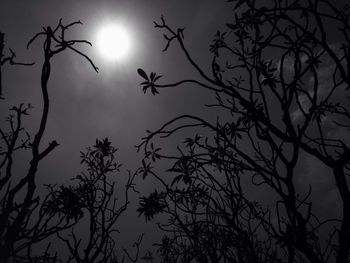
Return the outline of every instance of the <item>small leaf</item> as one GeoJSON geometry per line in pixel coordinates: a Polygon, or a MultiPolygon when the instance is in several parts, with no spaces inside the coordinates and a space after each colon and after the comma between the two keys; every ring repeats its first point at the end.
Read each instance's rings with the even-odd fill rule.
{"type": "Polygon", "coordinates": [[[156,73],[152,72],[151,71],[150,78],[152,82],[154,82],[154,78],[156,75],[156,73]]]}
{"type": "Polygon", "coordinates": [[[155,77],[153,81],[154,82],[155,82],[163,76],[161,75],[159,75],[155,77]]]}
{"type": "Polygon", "coordinates": [[[151,91],[153,95],[159,94],[158,90],[153,86],[151,86],[151,91]]]}
{"type": "Polygon", "coordinates": [[[148,76],[147,75],[143,69],[139,68],[138,67],[137,72],[142,78],[143,78],[147,80],[149,80],[148,76]]]}

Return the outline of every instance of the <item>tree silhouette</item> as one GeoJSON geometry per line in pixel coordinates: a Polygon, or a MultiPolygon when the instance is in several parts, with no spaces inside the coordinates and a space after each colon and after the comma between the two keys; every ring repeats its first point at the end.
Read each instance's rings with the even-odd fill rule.
{"type": "MultiPolygon", "coordinates": [[[[186,79],[173,83],[161,83],[160,77],[153,72],[148,76],[144,70],[138,68],[138,73],[144,80],[141,85],[145,93],[149,88],[154,96],[162,89],[191,84],[212,92],[216,102],[208,106],[217,112],[217,121],[187,114],[171,119],[156,131],[148,133],[137,148],[144,152],[143,177],[154,177],[162,185],[148,196],[140,198],[139,214],[150,220],[157,214],[168,215],[168,222],[158,223],[165,234],[158,251],[164,262],[333,262],[343,263],[349,262],[350,236],[350,203],[349,172],[350,149],[348,141],[350,122],[348,94],[350,82],[350,40],[349,5],[339,7],[329,0],[280,1],[230,0],[234,8],[234,20],[226,24],[227,32],[217,32],[210,46],[211,59],[211,72],[207,73],[194,59],[185,44],[184,28],[176,29],[169,26],[162,17],[160,22],[155,22],[155,27],[163,31],[166,42],[165,51],[173,44],[177,43],[194,70],[200,75],[199,79],[186,79]],[[315,203],[322,199],[315,191],[317,180],[308,182],[304,172],[300,170],[307,158],[313,158],[326,167],[322,176],[338,192],[340,215],[330,214],[326,218],[320,217],[320,210],[315,203]],[[187,135],[187,139],[177,147],[177,154],[170,154],[162,150],[160,144],[175,134],[187,135]],[[170,165],[166,175],[153,168],[162,160],[170,165]],[[337,43],[332,43],[334,29],[337,29],[337,43]]],[[[321,209],[331,209],[329,205],[321,209]]]]}
{"type": "MultiPolygon", "coordinates": [[[[85,40],[66,40],[65,35],[67,30],[74,25],[83,23],[79,21],[64,25],[61,20],[53,30],[50,26],[45,27],[28,42],[27,48],[40,37],[44,37],[44,60],[41,72],[41,93],[43,97],[43,106],[39,126],[33,138],[23,125],[23,119],[29,115],[32,105],[21,104],[10,109],[10,114],[6,119],[7,129],[0,128],[1,141],[0,150],[0,206],[0,262],[124,262],[128,260],[135,262],[139,262],[142,234],[134,244],[136,251],[131,252],[124,248],[118,252],[117,247],[122,247],[115,238],[118,231],[117,221],[126,210],[129,204],[131,191],[137,192],[134,186],[134,180],[139,170],[134,173],[128,172],[128,177],[124,189],[115,183],[122,182],[123,178],[113,179],[121,166],[116,161],[116,149],[108,138],[101,140],[96,140],[95,145],[87,148],[85,152],[81,152],[81,164],[85,165],[87,169],[72,179],[72,185],[46,185],[47,193],[42,192],[37,190],[36,177],[40,162],[48,156],[59,144],[54,140],[45,147],[41,142],[46,130],[47,121],[49,117],[50,99],[48,90],[52,59],[57,55],[69,49],[85,58],[97,73],[98,69],[89,57],[76,48],[77,44],[92,44],[85,40]],[[31,158],[28,170],[21,178],[14,169],[21,165],[16,158],[19,151],[28,151],[31,158]],[[54,245],[60,242],[66,247],[65,253],[59,252],[54,245]],[[79,229],[84,229],[83,234],[79,229]]],[[[1,67],[7,63],[11,65],[31,65],[35,63],[23,63],[14,61],[15,53],[10,49],[11,55],[7,56],[3,54],[5,48],[4,34],[0,34],[0,78],[1,76],[1,67]]],[[[152,257],[150,251],[143,259],[149,262],[152,257]]]]}
{"type": "MultiPolygon", "coordinates": [[[[43,107],[39,124],[33,139],[23,126],[23,118],[27,115],[32,105],[25,106],[24,104],[11,108],[11,113],[6,120],[8,124],[8,130],[0,128],[1,142],[1,150],[0,154],[1,158],[0,191],[1,195],[0,208],[0,261],[5,262],[10,259],[22,261],[26,258],[31,258],[31,249],[34,244],[41,241],[51,235],[65,229],[69,228],[76,223],[77,218],[74,217],[75,220],[65,220],[63,216],[57,220],[55,215],[46,213],[44,203],[51,198],[50,194],[40,202],[40,198],[37,192],[36,177],[40,162],[59,145],[56,141],[52,141],[46,146],[42,146],[41,142],[45,132],[49,111],[49,96],[48,87],[51,71],[51,62],[54,57],[67,49],[69,49],[87,59],[96,72],[98,70],[89,57],[77,49],[76,44],[82,43],[92,45],[87,40],[66,40],[65,35],[66,30],[72,26],[81,23],[80,21],[65,25],[60,21],[54,29],[49,26],[45,27],[28,42],[27,48],[39,37],[44,37],[44,43],[43,47],[44,55],[44,60],[41,72],[41,93],[43,97],[43,107]],[[30,151],[31,157],[28,170],[17,180],[13,173],[13,169],[15,165],[15,153],[21,150],[26,150],[30,151]],[[34,223],[33,218],[37,218],[34,223]],[[25,257],[21,256],[26,253],[25,257]]],[[[3,57],[4,43],[4,34],[0,34],[1,67],[7,62],[11,64],[25,64],[14,62],[15,53],[11,50],[11,56],[3,57]]],[[[45,253],[43,260],[49,260],[50,256],[45,253]]]]}
{"type": "Polygon", "coordinates": [[[118,191],[124,195],[124,200],[119,200],[122,194],[116,195],[115,181],[108,178],[118,172],[121,165],[116,163],[115,158],[116,149],[106,137],[104,140],[96,140],[96,144],[91,148],[87,148],[87,151],[81,153],[81,163],[87,165],[87,172],[82,172],[73,179],[78,183],[74,186],[60,186],[58,189],[49,185],[51,195],[46,204],[45,210],[51,215],[63,215],[68,219],[79,220],[80,224],[85,224],[87,231],[84,233],[85,237],[75,229],[79,224],[72,227],[65,233],[57,232],[58,238],[65,243],[69,252],[69,256],[66,262],[118,262],[117,257],[115,234],[118,230],[115,223],[126,210],[129,203],[129,196],[130,190],[136,191],[133,182],[137,173],[130,174],[124,191],[118,191]]]}

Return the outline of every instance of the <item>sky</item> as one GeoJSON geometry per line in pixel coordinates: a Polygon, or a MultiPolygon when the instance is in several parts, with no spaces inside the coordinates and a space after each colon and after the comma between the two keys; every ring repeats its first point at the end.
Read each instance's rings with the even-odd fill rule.
{"type": "MultiPolygon", "coordinates": [[[[5,33],[6,44],[16,52],[18,60],[36,62],[33,67],[4,67],[4,94],[8,106],[22,102],[30,102],[34,107],[31,118],[35,118],[36,113],[40,110],[39,84],[42,61],[42,42],[36,41],[27,51],[26,46],[27,41],[44,26],[57,24],[61,17],[64,23],[80,20],[85,24],[75,26],[68,34],[76,39],[85,39],[91,41],[93,46],[99,29],[111,21],[123,24],[130,35],[131,48],[127,57],[121,61],[113,63],[102,57],[96,47],[80,47],[100,69],[97,74],[84,59],[71,52],[66,52],[56,57],[53,62],[49,89],[51,100],[50,117],[46,133],[47,140],[56,139],[60,146],[43,164],[48,170],[54,165],[59,165],[63,169],[62,174],[70,174],[69,170],[79,157],[79,151],[94,142],[95,138],[110,137],[120,150],[123,161],[131,165],[135,157],[134,146],[144,134],[145,130],[154,128],[176,113],[196,110],[196,106],[201,99],[196,96],[196,90],[189,87],[163,93],[155,97],[143,94],[138,84],[142,81],[136,73],[137,68],[143,68],[147,72],[154,71],[165,76],[168,81],[191,75],[193,72],[176,46],[172,47],[167,53],[162,53],[165,44],[162,33],[153,28],[153,21],[158,20],[162,14],[170,24],[176,27],[186,27],[185,32],[186,41],[193,50],[195,56],[202,62],[209,58],[200,55],[208,50],[209,43],[219,24],[224,25],[217,18],[225,9],[225,4],[218,5],[211,1],[151,1],[114,1],[35,1],[34,4],[21,1],[2,1],[0,15],[1,30],[5,33]],[[182,97],[179,101],[171,99],[175,96],[182,97]]],[[[29,126],[36,128],[35,123],[31,120],[29,126]]],[[[52,174],[51,179],[57,178],[52,174]]]]}
{"type": "MultiPolygon", "coordinates": [[[[211,101],[211,94],[203,92],[199,93],[197,89],[187,85],[163,92],[156,96],[144,94],[139,84],[142,80],[137,74],[137,69],[142,68],[147,72],[158,72],[168,82],[186,78],[195,74],[175,42],[167,52],[161,52],[165,45],[161,30],[154,28],[153,21],[160,21],[161,14],[172,27],[185,27],[185,43],[195,59],[207,71],[210,59],[209,44],[218,29],[224,29],[232,14],[232,5],[223,0],[113,0],[102,0],[96,1],[88,0],[62,1],[44,0],[23,1],[17,0],[0,0],[0,30],[5,33],[6,46],[12,48],[16,53],[18,61],[35,62],[31,67],[9,66],[3,67],[3,95],[7,100],[0,102],[0,118],[7,116],[7,109],[22,102],[32,104],[34,108],[31,115],[26,122],[26,126],[33,132],[37,128],[41,106],[40,87],[40,72],[43,59],[42,39],[33,43],[28,50],[25,44],[44,26],[55,26],[62,17],[63,24],[81,20],[84,25],[77,25],[69,31],[68,35],[75,39],[85,39],[91,41],[93,46],[81,46],[81,50],[90,57],[99,68],[99,73],[95,72],[86,60],[69,51],[55,57],[52,62],[52,72],[49,84],[49,92],[51,100],[49,118],[43,144],[55,139],[60,144],[40,165],[38,176],[38,184],[68,183],[83,167],[79,166],[80,151],[93,144],[96,138],[109,137],[119,150],[118,155],[119,162],[124,164],[122,172],[126,175],[126,170],[135,171],[140,165],[142,154],[136,153],[135,147],[148,130],[153,130],[159,127],[166,121],[180,114],[190,112],[194,114],[208,116],[209,112],[202,106],[211,101]],[[102,57],[96,46],[98,30],[112,22],[122,24],[131,38],[131,47],[125,59],[118,62],[111,62],[102,57]]],[[[327,169],[311,158],[306,159],[298,169],[306,180],[315,181],[327,169]]],[[[121,224],[132,225],[135,230],[131,235],[121,233],[126,242],[132,242],[145,226],[131,212],[121,224]]],[[[316,191],[322,192],[330,203],[334,202],[336,193],[333,188],[329,188],[330,183],[327,179],[318,184],[316,191]]],[[[154,187],[150,181],[142,181],[138,188],[144,192],[151,191],[154,187]]],[[[176,146],[176,142],[169,141],[168,147],[176,146]]],[[[16,166],[19,172],[27,166],[16,166]]],[[[25,164],[26,156],[18,156],[25,164]]],[[[305,184],[304,178],[299,184],[305,184]]]]}
{"type": "MultiPolygon", "coordinates": [[[[53,59],[51,77],[49,81],[50,109],[47,126],[42,146],[54,139],[60,144],[40,165],[37,179],[38,185],[69,183],[71,179],[84,168],[79,166],[80,158],[80,151],[93,144],[96,138],[109,137],[118,149],[118,161],[124,164],[122,174],[126,175],[126,170],[135,171],[140,165],[142,154],[137,154],[134,146],[139,143],[146,130],[154,130],[167,120],[181,113],[207,114],[201,106],[208,102],[210,97],[203,92],[198,97],[198,90],[188,85],[161,93],[157,96],[143,93],[139,84],[142,80],[137,74],[137,68],[142,68],[147,72],[156,72],[169,82],[193,75],[193,71],[176,45],[171,46],[168,52],[162,52],[165,44],[161,31],[154,28],[153,21],[160,21],[161,14],[172,27],[185,27],[185,42],[195,58],[205,66],[210,59],[208,50],[212,38],[218,29],[223,28],[231,13],[230,7],[225,1],[199,0],[188,1],[140,0],[89,1],[91,0],[59,1],[36,0],[34,1],[0,0],[0,30],[5,33],[6,46],[15,50],[18,61],[35,62],[32,67],[8,66],[3,67],[3,95],[6,99],[0,103],[1,120],[5,117],[9,108],[20,103],[31,103],[33,107],[30,117],[25,121],[25,125],[32,133],[37,129],[41,110],[40,73],[43,60],[42,39],[37,39],[28,50],[25,44],[45,26],[56,26],[60,18],[65,24],[80,20],[84,24],[72,27],[66,35],[76,39],[85,39],[92,42],[93,47],[81,45],[81,50],[90,57],[99,68],[99,73],[95,72],[86,60],[69,51],[61,54],[53,59]],[[112,23],[122,24],[130,37],[131,47],[127,56],[122,61],[112,62],[102,57],[96,46],[98,31],[104,26],[112,23]]],[[[131,212],[126,221],[128,225],[133,224],[135,229],[142,231],[142,222],[131,212]]],[[[28,162],[27,156],[21,155],[18,160],[26,165],[16,165],[18,175],[27,168],[28,162]]],[[[141,186],[143,193],[154,189],[152,183],[144,181],[141,186]]],[[[122,238],[129,242],[134,241],[139,233],[122,238]]]]}

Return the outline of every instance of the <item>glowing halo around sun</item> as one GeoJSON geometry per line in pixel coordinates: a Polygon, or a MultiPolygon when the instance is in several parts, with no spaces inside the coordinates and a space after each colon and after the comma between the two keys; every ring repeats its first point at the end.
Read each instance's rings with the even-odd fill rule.
{"type": "Polygon", "coordinates": [[[106,59],[112,61],[120,61],[126,58],[130,50],[131,46],[131,42],[128,33],[125,28],[120,25],[114,24],[110,24],[101,27],[98,31],[97,36],[97,48],[101,56],[106,59]]]}

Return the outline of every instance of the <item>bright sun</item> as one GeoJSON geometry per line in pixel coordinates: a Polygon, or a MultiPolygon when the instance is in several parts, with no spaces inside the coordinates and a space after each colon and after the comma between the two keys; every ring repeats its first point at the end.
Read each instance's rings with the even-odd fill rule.
{"type": "Polygon", "coordinates": [[[102,27],[98,32],[97,39],[97,46],[100,54],[106,59],[114,61],[119,60],[125,59],[130,49],[130,41],[129,36],[126,30],[122,26],[114,24],[110,24],[102,27]]]}

